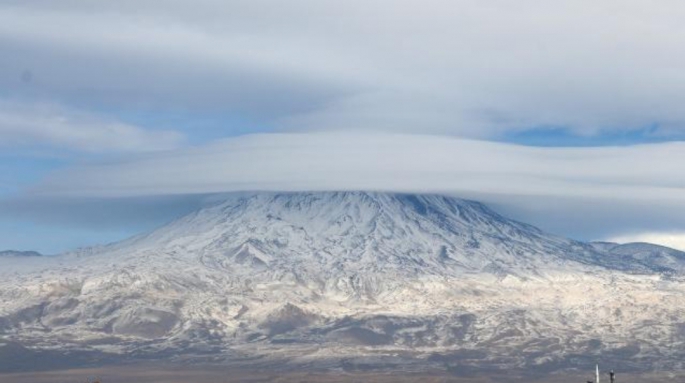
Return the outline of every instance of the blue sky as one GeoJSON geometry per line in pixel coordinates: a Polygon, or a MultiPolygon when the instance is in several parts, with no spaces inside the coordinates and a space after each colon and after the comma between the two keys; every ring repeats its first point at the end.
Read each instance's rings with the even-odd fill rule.
{"type": "Polygon", "coordinates": [[[676,1],[563,1],[543,4],[530,0],[511,5],[502,1],[390,0],[323,2],[313,0],[199,1],[122,0],[114,3],[28,1],[0,1],[0,195],[0,248],[33,249],[51,253],[122,238],[154,227],[201,205],[212,194],[253,188],[294,189],[367,187],[442,192],[482,199],[512,215],[558,233],[582,239],[656,239],[678,244],[685,236],[685,223],[678,213],[685,203],[679,196],[685,174],[677,165],[685,135],[685,82],[683,45],[685,5],[676,1]],[[369,183],[368,168],[400,175],[414,183],[369,183]],[[463,159],[449,150],[472,152],[469,162],[489,164],[478,179],[471,168],[449,162],[463,159]],[[417,153],[414,162],[393,170],[383,162],[404,150],[417,153]],[[444,147],[444,164],[428,161],[431,146],[444,147]],[[450,184],[437,178],[427,181],[416,175],[439,169],[450,184]],[[299,161],[307,158],[320,164],[317,179],[299,161]],[[377,142],[379,157],[357,149],[367,141],[377,142]],[[357,164],[349,158],[364,157],[378,164],[357,164]]]}

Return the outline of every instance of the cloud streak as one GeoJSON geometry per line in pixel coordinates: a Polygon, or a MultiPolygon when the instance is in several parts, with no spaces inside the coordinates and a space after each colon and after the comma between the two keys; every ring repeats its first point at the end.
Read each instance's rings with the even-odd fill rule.
{"type": "Polygon", "coordinates": [[[101,118],[91,114],[46,104],[32,104],[12,102],[0,102],[0,148],[16,150],[18,148],[43,148],[62,149],[93,153],[142,152],[175,149],[182,143],[184,137],[179,133],[165,130],[151,131],[135,126],[111,120],[101,118]]]}

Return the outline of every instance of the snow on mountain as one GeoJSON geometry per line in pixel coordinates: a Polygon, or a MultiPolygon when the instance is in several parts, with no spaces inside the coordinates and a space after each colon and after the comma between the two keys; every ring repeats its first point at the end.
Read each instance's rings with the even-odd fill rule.
{"type": "Polygon", "coordinates": [[[685,272],[685,252],[658,245],[646,243],[629,243],[625,244],[605,244],[605,251],[611,254],[619,256],[624,262],[634,264],[642,264],[655,270],[666,273],[673,272],[681,274],[685,272]]]}
{"type": "Polygon", "coordinates": [[[410,355],[426,365],[506,368],[519,367],[551,370],[582,365],[589,356],[630,363],[638,357],[643,367],[680,367],[685,353],[683,254],[656,247],[587,244],[551,235],[531,226],[502,217],[480,203],[442,196],[360,192],[320,192],[316,193],[260,193],[230,197],[226,201],[198,211],[150,233],[118,243],[52,257],[43,262],[0,259],[0,335],[8,341],[43,350],[57,347],[83,352],[170,358],[183,355],[222,361],[256,357],[259,362],[282,360],[301,365],[349,363],[352,357],[367,361],[384,356],[410,355]]]}

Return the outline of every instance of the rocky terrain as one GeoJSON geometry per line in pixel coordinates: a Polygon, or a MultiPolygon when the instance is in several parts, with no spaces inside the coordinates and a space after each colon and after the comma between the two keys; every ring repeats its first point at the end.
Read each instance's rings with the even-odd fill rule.
{"type": "Polygon", "coordinates": [[[324,192],[316,193],[259,193],[235,196],[173,222],[153,232],[118,243],[55,256],[32,257],[0,256],[0,371],[36,369],[35,360],[46,360],[58,367],[154,360],[292,369],[362,371],[386,368],[408,372],[439,370],[465,376],[480,371],[533,371],[540,374],[586,368],[598,361],[622,371],[683,371],[685,356],[685,253],[651,244],[584,243],[548,234],[534,227],[501,216],[480,203],[442,196],[363,192],[324,192]]]}

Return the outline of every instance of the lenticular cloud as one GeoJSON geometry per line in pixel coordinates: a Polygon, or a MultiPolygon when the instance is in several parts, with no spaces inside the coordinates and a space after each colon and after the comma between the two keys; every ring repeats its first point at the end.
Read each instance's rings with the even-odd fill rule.
{"type": "Polygon", "coordinates": [[[537,148],[437,136],[411,135],[325,133],[321,134],[267,134],[243,136],[193,148],[140,156],[104,164],[76,167],[55,173],[34,191],[38,194],[107,197],[208,193],[253,190],[370,190],[444,192],[462,192],[615,198],[646,202],[653,200],[684,201],[685,178],[685,143],[671,143],[616,148],[537,148]]]}

